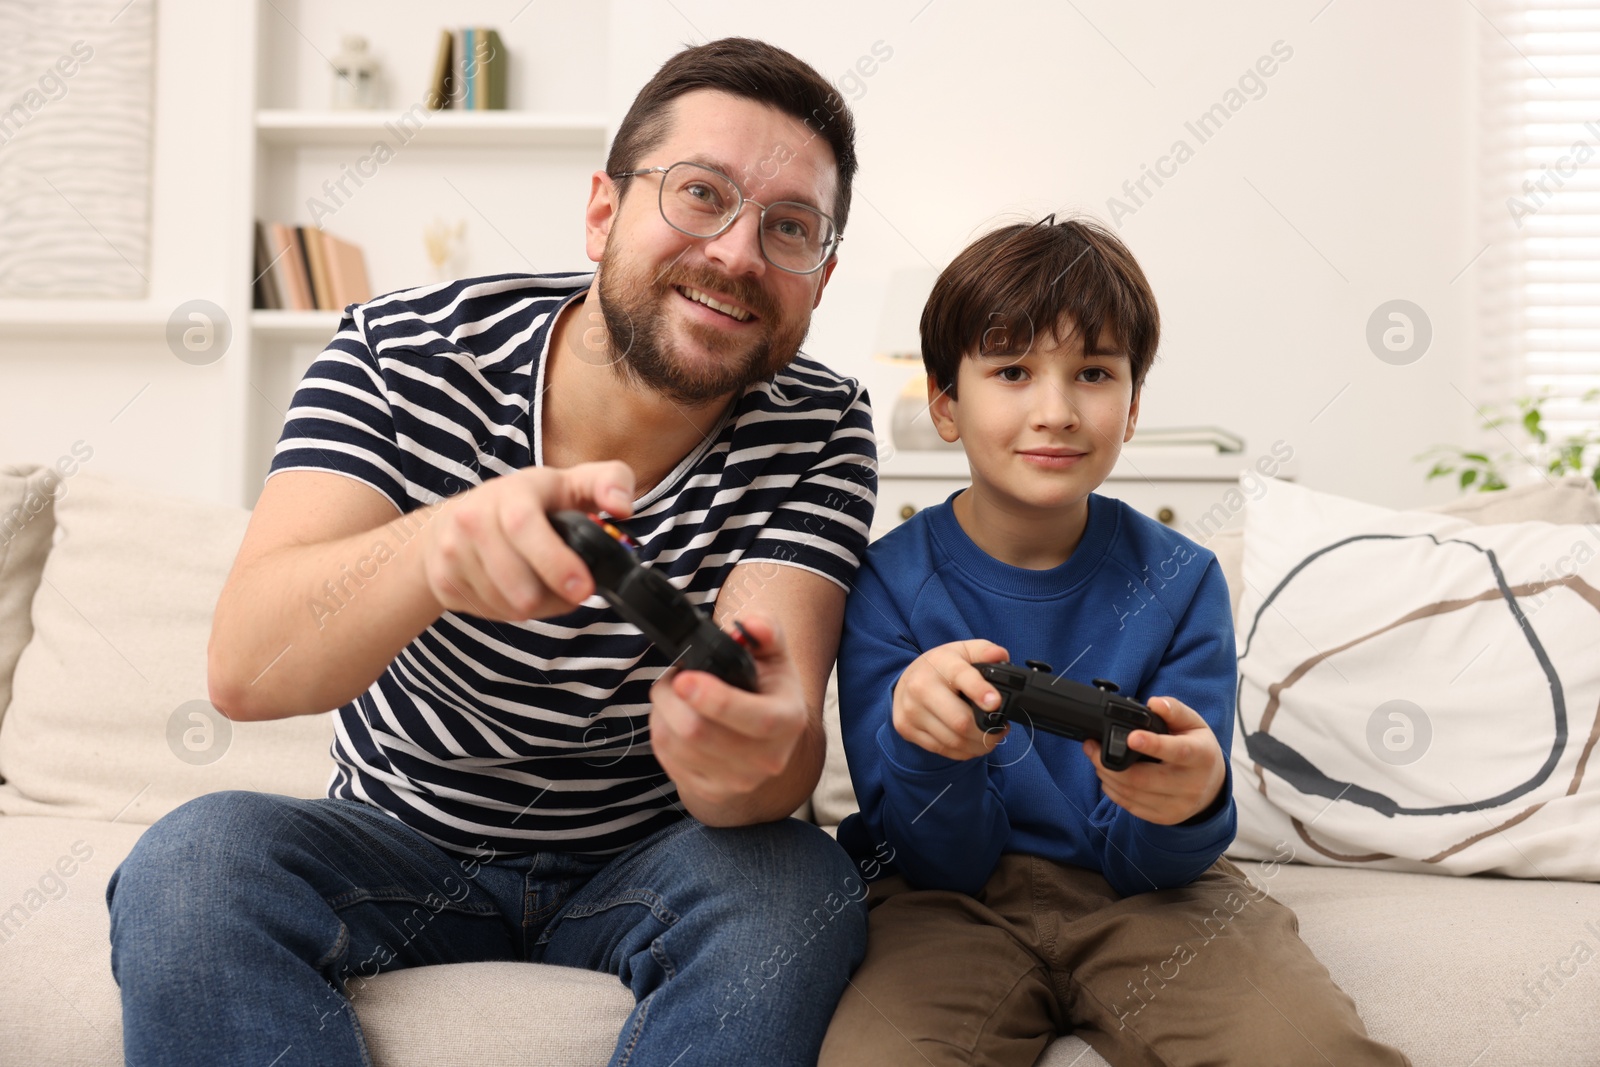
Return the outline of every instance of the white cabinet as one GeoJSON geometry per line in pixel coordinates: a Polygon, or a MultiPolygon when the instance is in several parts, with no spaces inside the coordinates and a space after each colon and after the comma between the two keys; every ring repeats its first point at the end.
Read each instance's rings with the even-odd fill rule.
{"type": "MultiPolygon", "coordinates": [[[[1219,453],[1209,449],[1155,446],[1141,450],[1129,444],[1108,479],[1095,492],[1117,498],[1202,543],[1218,530],[1241,525],[1246,497],[1239,490],[1239,475],[1260,459],[1251,453],[1219,453]]],[[[937,504],[969,484],[969,469],[963,451],[891,453],[881,466],[877,510],[871,535],[877,538],[923,508],[937,504]]],[[[1293,463],[1271,463],[1278,477],[1293,480],[1293,463]]]]}

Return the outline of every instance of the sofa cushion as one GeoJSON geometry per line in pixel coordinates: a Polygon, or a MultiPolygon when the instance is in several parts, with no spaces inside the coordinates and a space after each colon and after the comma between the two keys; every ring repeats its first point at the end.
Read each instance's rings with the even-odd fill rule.
{"type": "Polygon", "coordinates": [[[823,716],[827,739],[827,752],[823,772],[811,799],[812,818],[820,826],[834,833],[844,817],[860,809],[850,777],[842,736],[837,687],[836,671],[830,674],[825,696],[823,716]]]}
{"type": "Polygon", "coordinates": [[[1354,1000],[1371,1036],[1405,1051],[1416,1067],[1499,1067],[1516,1064],[1574,1067],[1593,1063],[1600,1044],[1600,1015],[1592,1010],[1600,991],[1600,885],[1563,881],[1521,880],[1484,876],[1455,878],[1367,869],[1337,869],[1292,863],[1239,863],[1241,871],[1298,914],[1300,934],[1337,983],[1354,1000]]]}
{"type": "Polygon", "coordinates": [[[0,466],[0,721],[9,705],[15,664],[32,636],[30,608],[50,548],[54,525],[55,495],[64,484],[57,470],[34,465],[0,466]]]}
{"type": "MultiPolygon", "coordinates": [[[[145,827],[132,824],[45,817],[0,817],[0,938],[0,1019],[5,1019],[3,1062],[35,1064],[121,1064],[121,996],[109,968],[109,919],[103,895],[111,874],[128,854],[145,827]]],[[[477,1067],[515,1067],[528,1063],[601,1067],[608,1062],[634,1002],[631,992],[611,974],[540,964],[501,962],[433,966],[382,973],[353,991],[352,1000],[375,1063],[382,1067],[434,1067],[467,1062],[477,1067]]],[[[1104,1062],[1075,1037],[1053,1042],[1040,1066],[1104,1067],[1104,1062]]]]}
{"type": "Polygon", "coordinates": [[[148,824],[194,796],[224,788],[252,789],[301,796],[322,796],[331,771],[331,716],[326,714],[265,723],[230,723],[207,704],[206,652],[213,609],[244,532],[249,514],[240,509],[169,499],[83,473],[55,506],[57,542],[46,560],[31,611],[32,637],[17,662],[10,708],[0,727],[0,814],[64,815],[148,824]]]}
{"type": "Polygon", "coordinates": [[[1586,771],[1600,728],[1600,527],[1530,522],[1484,525],[1437,512],[1396,512],[1271,480],[1247,516],[1243,592],[1238,625],[1240,682],[1233,759],[1240,824],[1234,853],[1257,857],[1284,840],[1295,842],[1306,862],[1559,878],[1600,878],[1600,779],[1586,771]]]}
{"type": "MultiPolygon", "coordinates": [[[[1582,475],[1570,474],[1561,479],[1543,480],[1501,491],[1471,493],[1422,509],[1461,517],[1477,524],[1501,524],[1532,521],[1568,524],[1600,523],[1600,495],[1592,481],[1582,475]]],[[[1241,525],[1218,531],[1202,544],[1216,554],[1229,590],[1236,620],[1243,589],[1242,572],[1245,528],[1241,525]]],[[[1250,490],[1252,500],[1260,490],[1260,480],[1254,480],[1248,485],[1241,483],[1241,491],[1250,490]]]]}
{"type": "Polygon", "coordinates": [[[422,967],[380,974],[351,998],[375,1063],[385,1067],[435,1067],[448,1063],[471,1064],[475,1067],[520,1067],[531,1063],[602,1066],[608,1062],[635,1002],[631,991],[613,975],[574,968],[512,962],[489,962],[422,967]]]}
{"type": "MultiPolygon", "coordinates": [[[[1297,912],[1302,936],[1357,1005],[1371,1034],[1404,1050],[1417,1067],[1567,1066],[1589,1065],[1600,1042],[1600,1016],[1591,1010],[1600,978],[1600,885],[1240,863],[1245,874],[1297,912]]],[[[5,1062],[37,1064],[121,1063],[120,996],[110,973],[105,885],[144,827],[79,819],[8,817],[0,822],[0,1010],[5,1023],[5,1062]]],[[[379,974],[352,1001],[380,1067],[443,1063],[604,1065],[632,1005],[630,993],[612,976],[534,964],[476,963],[379,974]]],[[[1039,1067],[1103,1067],[1104,1061],[1070,1036],[1050,1044],[1039,1067]]]]}
{"type": "Polygon", "coordinates": [[[5,1062],[35,1064],[122,1064],[120,996],[110,970],[109,918],[104,895],[110,876],[145,828],[138,825],[66,818],[0,817],[0,946],[0,1018],[4,1021],[4,1050],[0,1055],[5,1062]]]}

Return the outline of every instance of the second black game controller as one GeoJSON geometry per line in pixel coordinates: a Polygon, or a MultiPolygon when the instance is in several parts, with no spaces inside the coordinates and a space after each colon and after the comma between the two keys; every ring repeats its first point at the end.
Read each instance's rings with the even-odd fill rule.
{"type": "Polygon", "coordinates": [[[996,710],[986,711],[972,705],[978,727],[986,731],[1004,727],[1007,721],[1022,721],[1047,732],[1077,741],[1093,739],[1101,744],[1101,761],[1107,769],[1120,772],[1138,760],[1160,761],[1132,750],[1126,741],[1133,730],[1169,733],[1165,721],[1140,703],[1120,694],[1114,683],[1098,678],[1090,685],[1054,675],[1050,664],[1028,659],[1025,669],[1009,662],[975,664],[981,675],[998,690],[1002,701],[996,710]]]}
{"type": "Polygon", "coordinates": [[[641,565],[627,535],[603,518],[568,509],[548,516],[553,528],[584,562],[595,581],[597,590],[625,620],[636,627],[681,669],[705,671],[737,687],[753,692],[757,691],[757,671],[749,650],[756,642],[737,621],[738,637],[725,633],[662,574],[641,565]]]}

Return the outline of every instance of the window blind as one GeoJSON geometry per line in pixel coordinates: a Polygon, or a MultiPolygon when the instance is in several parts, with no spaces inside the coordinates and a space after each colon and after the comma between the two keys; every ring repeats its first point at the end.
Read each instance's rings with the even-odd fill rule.
{"type": "Polygon", "coordinates": [[[1482,361],[1480,379],[1488,401],[1509,408],[1514,397],[1550,393],[1543,418],[1552,443],[1600,425],[1600,399],[1583,400],[1583,394],[1600,386],[1600,0],[1558,3],[1535,0],[1473,0],[1480,14],[1482,241],[1487,242],[1479,275],[1482,361]]]}

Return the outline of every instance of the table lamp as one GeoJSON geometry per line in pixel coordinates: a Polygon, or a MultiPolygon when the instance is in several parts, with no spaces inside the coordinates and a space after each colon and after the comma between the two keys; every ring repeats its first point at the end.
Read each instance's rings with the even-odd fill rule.
{"type": "Polygon", "coordinates": [[[927,409],[926,373],[922,362],[919,326],[923,310],[939,272],[931,267],[897,268],[890,276],[878,331],[875,358],[913,371],[896,398],[892,410],[889,430],[895,449],[900,451],[960,449],[959,443],[947,443],[939,436],[927,409]]]}

